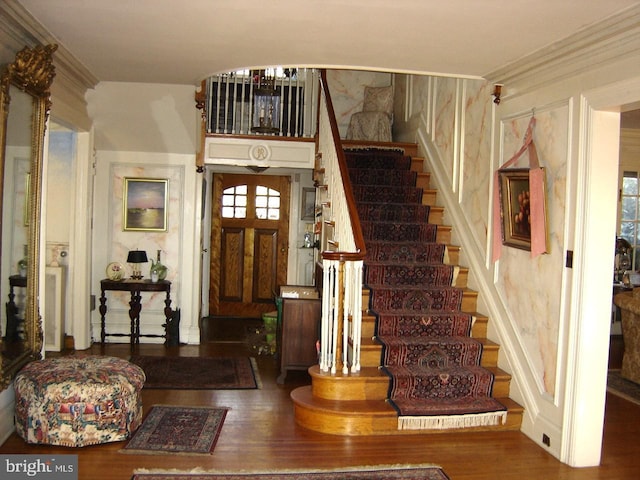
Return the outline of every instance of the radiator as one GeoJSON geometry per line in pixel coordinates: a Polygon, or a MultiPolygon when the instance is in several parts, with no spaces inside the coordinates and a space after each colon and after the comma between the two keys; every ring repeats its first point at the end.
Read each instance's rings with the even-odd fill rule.
{"type": "Polygon", "coordinates": [[[53,351],[58,352],[62,350],[64,346],[64,333],[65,318],[64,314],[65,300],[65,271],[66,267],[60,266],[47,266],[45,274],[44,297],[45,309],[43,322],[44,326],[45,351],[53,351]]]}

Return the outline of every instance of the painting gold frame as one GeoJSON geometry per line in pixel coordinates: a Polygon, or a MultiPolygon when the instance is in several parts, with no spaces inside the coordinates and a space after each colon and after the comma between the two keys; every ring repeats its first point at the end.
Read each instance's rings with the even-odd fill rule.
{"type": "MultiPolygon", "coordinates": [[[[509,169],[499,170],[500,204],[500,211],[502,222],[502,241],[504,245],[531,251],[530,183],[528,167],[521,169],[509,169]]],[[[545,221],[546,223],[546,186],[543,182],[543,205],[545,221]]]]}
{"type": "Polygon", "coordinates": [[[123,194],[123,231],[147,231],[162,232],[167,231],[168,205],[168,179],[142,178],[133,178],[125,177],[124,181],[123,194]]]}

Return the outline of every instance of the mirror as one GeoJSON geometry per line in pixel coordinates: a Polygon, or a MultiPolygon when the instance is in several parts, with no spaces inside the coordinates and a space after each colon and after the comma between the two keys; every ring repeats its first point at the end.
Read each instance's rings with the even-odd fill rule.
{"type": "Polygon", "coordinates": [[[45,127],[50,109],[50,87],[55,74],[52,57],[57,45],[26,47],[16,54],[15,61],[2,69],[0,80],[0,203],[2,235],[0,242],[0,294],[4,307],[0,311],[0,389],[5,389],[11,382],[16,372],[29,362],[41,358],[43,343],[42,323],[38,307],[39,275],[40,209],[42,165],[45,127]]]}

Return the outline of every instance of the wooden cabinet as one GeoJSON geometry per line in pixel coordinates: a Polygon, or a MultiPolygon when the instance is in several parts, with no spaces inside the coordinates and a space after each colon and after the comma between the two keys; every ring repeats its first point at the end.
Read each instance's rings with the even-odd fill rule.
{"type": "Polygon", "coordinates": [[[288,370],[305,370],[318,362],[316,343],[319,338],[319,329],[321,317],[321,301],[318,297],[314,299],[304,298],[282,298],[282,315],[279,327],[277,344],[280,363],[280,374],[277,379],[277,383],[283,384],[288,370]]]}

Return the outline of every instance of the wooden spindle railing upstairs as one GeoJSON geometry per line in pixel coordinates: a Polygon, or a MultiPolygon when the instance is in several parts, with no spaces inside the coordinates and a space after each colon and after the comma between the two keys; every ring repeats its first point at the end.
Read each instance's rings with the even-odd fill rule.
{"type": "Polygon", "coordinates": [[[320,102],[318,116],[318,152],[315,176],[318,187],[316,200],[322,263],[322,313],[319,362],[321,371],[335,373],[340,364],[343,374],[359,372],[360,368],[360,348],[361,342],[363,261],[366,251],[355,202],[348,177],[348,171],[326,78],[326,72],[322,71],[320,77],[320,102]]]}

